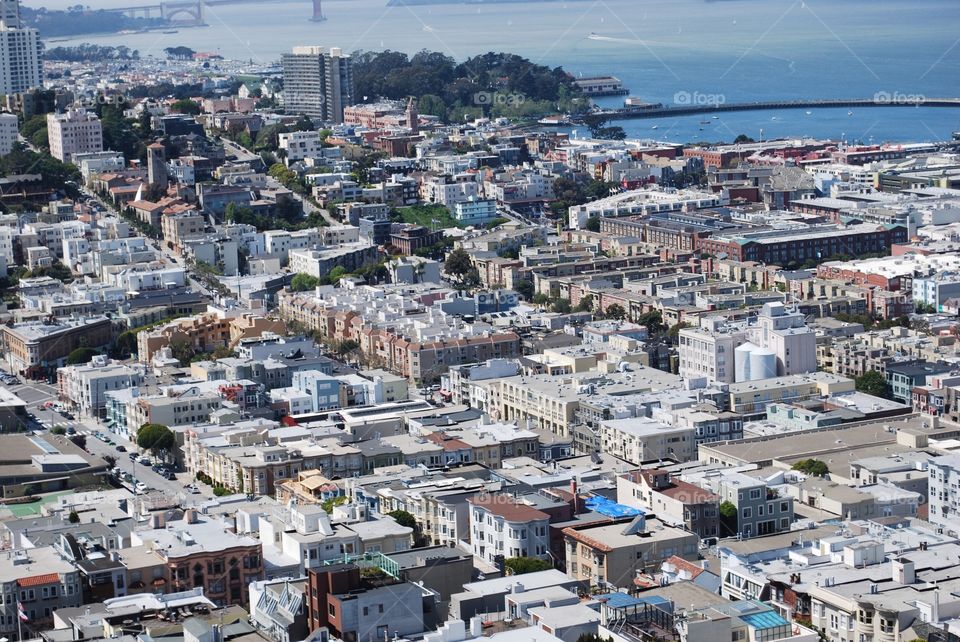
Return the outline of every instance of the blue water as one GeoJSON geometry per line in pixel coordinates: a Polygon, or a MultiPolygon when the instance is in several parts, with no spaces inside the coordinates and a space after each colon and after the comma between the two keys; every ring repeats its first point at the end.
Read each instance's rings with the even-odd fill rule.
{"type": "MultiPolygon", "coordinates": [[[[325,5],[326,22],[310,23],[311,2],[305,1],[212,7],[206,9],[207,28],[181,30],[176,34],[148,34],[79,39],[104,44],[125,44],[159,56],[167,46],[183,45],[233,58],[270,62],[297,43],[338,46],[348,51],[391,49],[412,52],[422,49],[438,50],[459,59],[488,51],[511,51],[548,65],[559,65],[576,74],[616,74],[636,96],[672,105],[677,96],[730,102],[804,98],[870,98],[877,94],[946,97],[960,97],[960,0],[594,0],[518,4],[385,6],[385,0],[328,0],[325,5]]],[[[726,113],[709,125],[700,125],[701,117],[620,122],[631,136],[673,140],[730,140],[740,133],[767,137],[811,135],[877,142],[944,139],[960,127],[960,110],[935,108],[862,108],[849,115],[845,109],[726,113]]],[[[127,5],[135,0],[90,0],[93,6],[127,5]]],[[[74,0],[55,0],[43,4],[53,9],[72,4],[74,0]]],[[[603,104],[618,105],[621,97],[601,100],[603,104]]]]}

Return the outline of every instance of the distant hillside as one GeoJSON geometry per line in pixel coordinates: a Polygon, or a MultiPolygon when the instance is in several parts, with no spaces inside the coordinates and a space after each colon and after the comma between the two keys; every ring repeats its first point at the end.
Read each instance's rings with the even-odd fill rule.
{"type": "Polygon", "coordinates": [[[155,27],[161,27],[167,24],[165,20],[158,18],[151,19],[131,18],[120,13],[101,10],[90,10],[78,7],[67,10],[49,10],[45,8],[34,9],[21,5],[21,16],[26,24],[37,28],[41,36],[45,38],[63,37],[99,33],[110,33],[125,30],[136,30],[155,27]]]}

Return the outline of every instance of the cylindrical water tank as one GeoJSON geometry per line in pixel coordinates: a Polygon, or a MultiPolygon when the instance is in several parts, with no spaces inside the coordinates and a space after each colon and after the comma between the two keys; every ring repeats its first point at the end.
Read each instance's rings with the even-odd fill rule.
{"type": "Polygon", "coordinates": [[[758,347],[753,350],[750,355],[750,380],[757,380],[773,378],[777,377],[776,356],[772,351],[758,347]]]}
{"type": "Polygon", "coordinates": [[[734,352],[735,370],[735,382],[750,381],[750,356],[753,350],[757,349],[757,346],[749,342],[745,342],[736,348],[734,352]]]}

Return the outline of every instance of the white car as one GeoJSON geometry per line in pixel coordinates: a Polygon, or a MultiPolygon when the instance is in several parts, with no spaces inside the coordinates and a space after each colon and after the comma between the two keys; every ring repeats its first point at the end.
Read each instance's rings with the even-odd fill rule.
{"type": "Polygon", "coordinates": [[[142,494],[146,492],[147,488],[146,484],[142,482],[137,482],[135,486],[135,492],[138,494],[142,494]]]}

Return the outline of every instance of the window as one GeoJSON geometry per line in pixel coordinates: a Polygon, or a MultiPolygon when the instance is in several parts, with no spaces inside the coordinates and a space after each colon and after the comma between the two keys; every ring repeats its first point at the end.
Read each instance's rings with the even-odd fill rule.
{"type": "Polygon", "coordinates": [[[752,511],[750,507],[747,507],[743,508],[742,513],[744,518],[748,518],[752,517],[752,511]]]}

